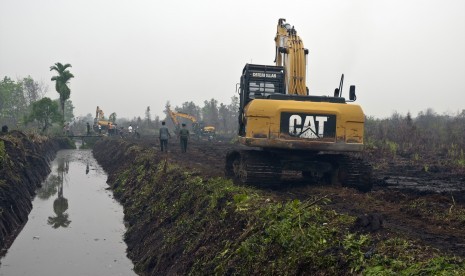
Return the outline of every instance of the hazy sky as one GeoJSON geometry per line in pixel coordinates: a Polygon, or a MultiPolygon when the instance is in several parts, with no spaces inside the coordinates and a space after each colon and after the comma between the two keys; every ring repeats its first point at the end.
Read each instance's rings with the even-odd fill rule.
{"type": "Polygon", "coordinates": [[[114,111],[121,117],[143,116],[148,105],[154,115],[161,115],[166,102],[170,101],[173,106],[192,101],[203,106],[203,101],[213,98],[228,105],[235,91],[243,67],[246,63],[273,64],[276,27],[279,18],[284,18],[295,27],[309,52],[307,82],[311,95],[330,95],[339,84],[340,74],[346,74],[343,94],[347,96],[350,83],[357,86],[357,102],[368,116],[387,117],[395,111],[405,115],[409,110],[415,117],[418,112],[430,107],[439,113],[455,113],[465,108],[465,0],[366,0],[274,1],[171,0],[167,1],[139,0],[0,0],[0,77],[22,78],[31,75],[34,79],[45,82],[49,87],[48,97],[55,98],[59,97],[50,79],[55,73],[48,70],[56,62],[72,64],[71,72],[76,76],[70,81],[71,94],[76,116],[94,113],[98,104],[108,115],[114,111]]]}

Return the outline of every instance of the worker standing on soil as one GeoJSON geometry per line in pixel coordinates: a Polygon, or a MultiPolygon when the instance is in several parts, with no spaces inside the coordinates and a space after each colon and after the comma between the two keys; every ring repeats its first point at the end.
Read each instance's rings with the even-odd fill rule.
{"type": "Polygon", "coordinates": [[[171,136],[167,127],[166,128],[165,123],[163,120],[162,125],[162,126],[159,130],[159,135],[161,151],[168,151],[167,146],[168,148],[168,140],[171,136]]]}
{"type": "Polygon", "coordinates": [[[88,121],[87,123],[87,127],[86,125],[87,129],[87,134],[89,137],[90,133],[90,125],[88,121]]]}
{"type": "Polygon", "coordinates": [[[183,122],[182,127],[182,128],[179,133],[180,138],[181,150],[184,154],[187,150],[187,144],[189,136],[189,131],[190,130],[186,129],[186,125],[183,122]]]}
{"type": "Polygon", "coordinates": [[[69,136],[70,134],[70,126],[68,122],[65,126],[65,132],[66,136],[69,136]]]}

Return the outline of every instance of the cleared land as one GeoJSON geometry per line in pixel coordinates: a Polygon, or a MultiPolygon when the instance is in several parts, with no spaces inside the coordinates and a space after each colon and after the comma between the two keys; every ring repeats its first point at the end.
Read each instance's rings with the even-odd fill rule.
{"type": "MultiPolygon", "coordinates": [[[[337,212],[350,214],[361,218],[360,227],[365,231],[376,231],[381,237],[390,235],[394,233],[401,234],[442,251],[459,256],[465,256],[465,170],[455,167],[444,165],[443,159],[448,157],[437,154],[421,154],[425,157],[421,160],[412,156],[394,156],[387,153],[375,150],[363,152],[363,156],[373,167],[375,184],[372,192],[366,193],[361,193],[351,189],[342,188],[338,186],[318,183],[305,183],[296,174],[289,174],[282,177],[282,188],[267,191],[271,196],[283,199],[296,199],[303,200],[316,197],[329,200],[324,206],[337,212]],[[370,221],[374,217],[377,222],[370,221]]],[[[224,177],[224,162],[226,154],[229,150],[242,147],[229,142],[215,141],[214,142],[190,140],[187,153],[181,153],[179,144],[173,138],[169,145],[169,152],[162,156],[181,165],[188,171],[195,170],[203,177],[224,177]]],[[[142,137],[142,139],[131,141],[146,147],[159,148],[158,139],[142,137]]]]}

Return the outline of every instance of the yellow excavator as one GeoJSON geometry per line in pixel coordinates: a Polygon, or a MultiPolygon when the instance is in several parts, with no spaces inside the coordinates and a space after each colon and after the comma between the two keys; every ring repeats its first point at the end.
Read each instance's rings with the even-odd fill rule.
{"type": "Polygon", "coordinates": [[[103,110],[98,106],[97,105],[96,111],[96,115],[94,119],[93,129],[95,132],[99,132],[99,124],[100,126],[100,130],[104,130],[108,131],[108,127],[109,123],[112,124],[110,121],[105,119],[103,110]]]}
{"type": "Polygon", "coordinates": [[[204,137],[208,138],[208,140],[214,139],[215,135],[216,135],[216,131],[214,126],[205,126],[204,127],[203,122],[198,122],[197,118],[195,116],[185,113],[172,111],[168,105],[167,110],[168,114],[175,126],[175,133],[179,133],[178,132],[180,128],[180,123],[178,119],[178,117],[184,118],[192,122],[192,129],[195,135],[199,138],[204,137]]]}
{"type": "Polygon", "coordinates": [[[200,126],[201,133],[201,137],[204,137],[210,141],[214,140],[216,137],[216,130],[214,126],[208,125],[206,126],[200,126]]]}
{"type": "Polygon", "coordinates": [[[187,119],[191,121],[193,125],[193,129],[196,124],[197,124],[197,120],[196,117],[193,116],[186,113],[172,111],[169,106],[168,108],[167,106],[167,112],[172,121],[175,126],[176,130],[176,134],[180,127],[180,123],[177,117],[181,117],[187,119]]]}
{"type": "Polygon", "coordinates": [[[309,90],[306,85],[306,63],[308,52],[294,27],[287,23],[285,19],[279,19],[275,41],[276,52],[275,57],[275,65],[246,64],[242,72],[238,92],[240,97],[238,142],[250,148],[228,152],[226,158],[225,175],[243,183],[266,187],[280,185],[282,171],[294,171],[307,181],[337,183],[363,191],[369,191],[372,187],[370,165],[347,152],[359,152],[363,150],[364,134],[364,114],[360,106],[349,102],[356,101],[355,86],[350,86],[348,100],[341,96],[344,76],[342,75],[338,88],[329,96],[309,95],[309,90]]]}

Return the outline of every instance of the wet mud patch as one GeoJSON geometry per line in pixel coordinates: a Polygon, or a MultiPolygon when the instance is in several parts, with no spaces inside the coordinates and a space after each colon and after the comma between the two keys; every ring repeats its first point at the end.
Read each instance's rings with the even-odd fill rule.
{"type": "Polygon", "coordinates": [[[383,178],[380,182],[380,186],[390,189],[398,190],[402,190],[425,195],[430,194],[439,194],[449,196],[453,196],[457,202],[465,202],[465,178],[455,178],[451,179],[451,177],[441,178],[435,179],[422,177],[402,176],[388,176],[383,178]]]}

